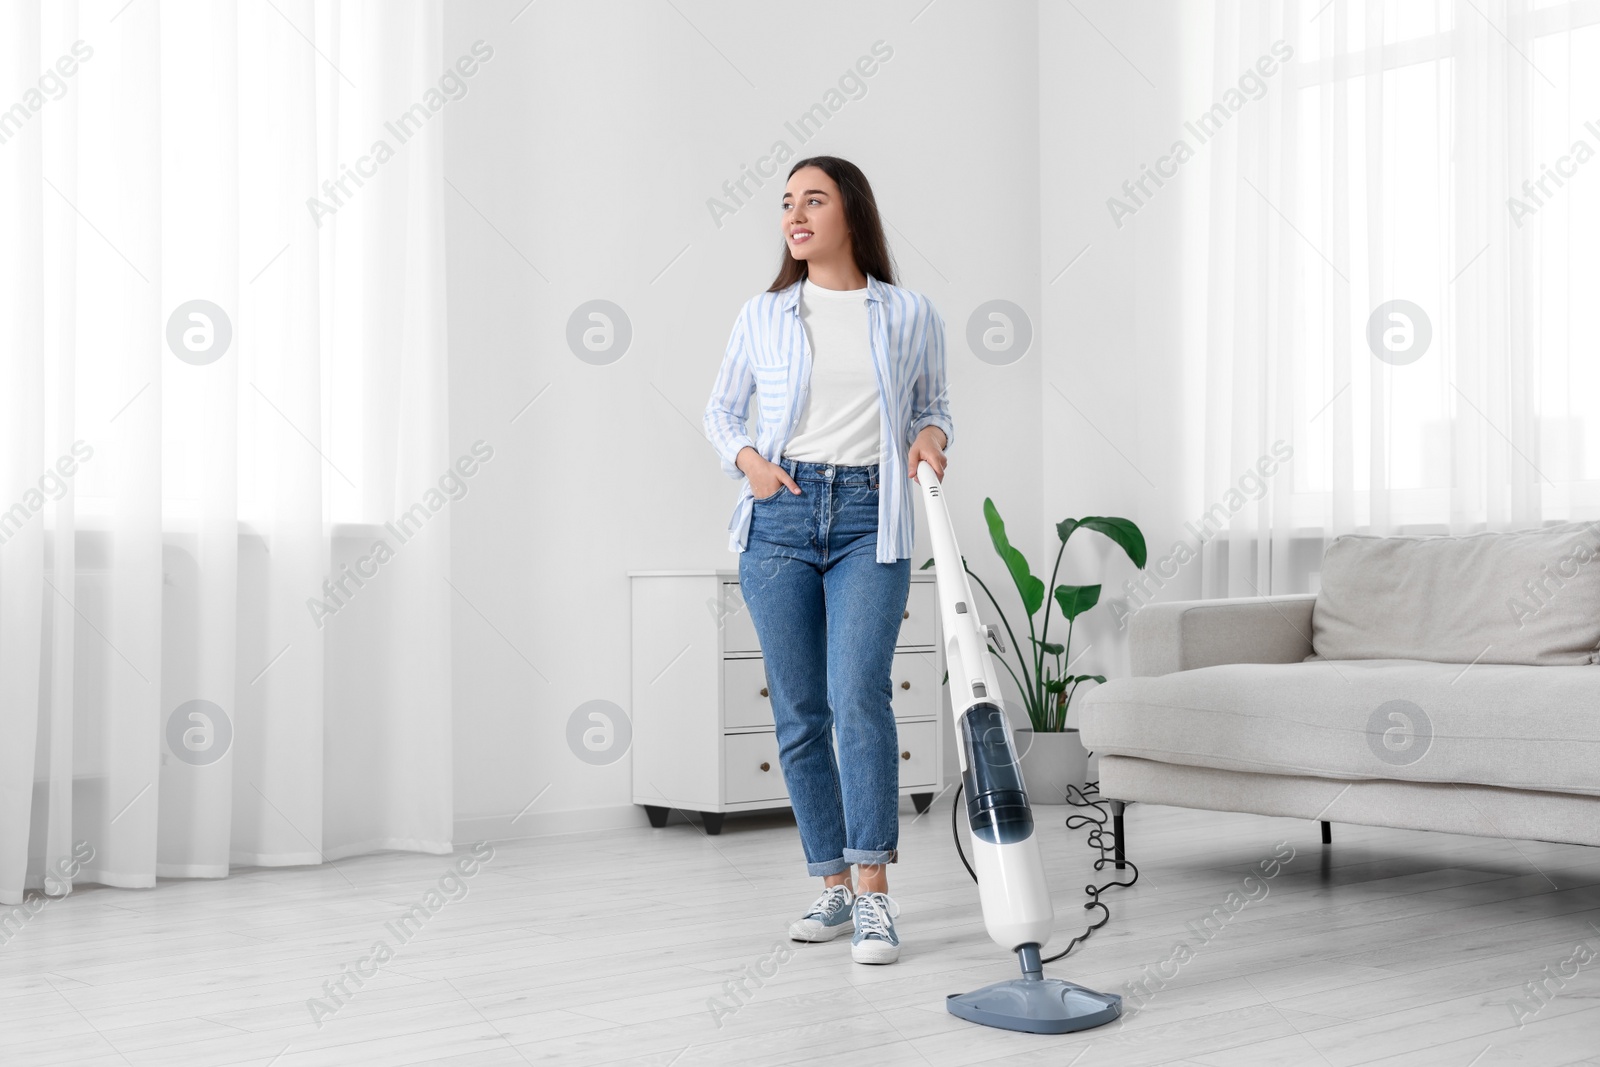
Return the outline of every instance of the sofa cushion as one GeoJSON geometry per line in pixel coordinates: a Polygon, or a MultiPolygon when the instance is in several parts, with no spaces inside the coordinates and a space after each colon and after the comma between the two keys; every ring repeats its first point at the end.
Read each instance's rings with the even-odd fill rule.
{"type": "Polygon", "coordinates": [[[1570,523],[1538,530],[1445,537],[1377,537],[1353,534],[1337,538],[1326,551],[1311,622],[1314,658],[1336,660],[1402,658],[1442,662],[1547,665],[1595,664],[1600,656],[1600,523],[1570,523]]]}
{"type": "Polygon", "coordinates": [[[1152,677],[1116,679],[1089,692],[1081,705],[1081,740],[1093,752],[1235,771],[1484,785],[1600,795],[1600,672],[1588,667],[1469,666],[1406,660],[1325,661],[1288,664],[1229,664],[1152,677]]]}

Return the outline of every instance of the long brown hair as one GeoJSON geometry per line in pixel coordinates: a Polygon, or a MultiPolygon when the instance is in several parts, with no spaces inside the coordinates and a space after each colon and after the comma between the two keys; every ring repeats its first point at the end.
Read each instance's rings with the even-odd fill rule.
{"type": "MultiPolygon", "coordinates": [[[[839,187],[855,265],[865,274],[888,284],[894,284],[894,271],[877,205],[869,183],[862,171],[851,162],[835,156],[817,156],[800,160],[793,165],[787,177],[806,166],[814,166],[824,171],[839,187]]],[[[768,292],[779,291],[806,277],[808,270],[806,262],[792,257],[787,241],[784,241],[780,269],[768,292]]]]}

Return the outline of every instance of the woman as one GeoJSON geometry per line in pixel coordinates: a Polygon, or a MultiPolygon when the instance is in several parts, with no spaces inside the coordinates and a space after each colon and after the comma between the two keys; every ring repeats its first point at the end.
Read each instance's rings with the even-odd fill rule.
{"type": "Polygon", "coordinates": [[[942,477],[952,430],[946,399],[943,322],[926,297],[896,286],[871,186],[856,165],[823,155],[795,163],[783,194],[780,225],[785,247],[782,267],[768,291],[746,302],[737,318],[703,421],[727,475],[744,480],[731,524],[730,549],[740,552],[740,588],[761,644],[784,776],[800,832],[808,873],[824,878],[824,891],[789,931],[794,940],[822,942],[852,929],[852,958],[861,963],[892,963],[898,958],[897,906],[887,893],[886,865],[898,859],[898,744],[891,704],[890,668],[909,589],[915,471],[924,460],[942,477]],[[758,396],[759,430],[749,437],[744,418],[752,391],[758,396]],[[851,864],[858,868],[860,894],[851,885],[851,864]],[[830,727],[837,728],[839,759],[835,759],[830,727]]]}

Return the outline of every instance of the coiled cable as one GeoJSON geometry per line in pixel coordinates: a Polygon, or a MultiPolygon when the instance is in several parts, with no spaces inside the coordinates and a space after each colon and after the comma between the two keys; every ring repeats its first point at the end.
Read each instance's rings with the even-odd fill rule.
{"type": "MultiPolygon", "coordinates": [[[[1115,848],[1115,831],[1108,828],[1111,813],[1104,807],[1105,801],[1094,799],[1090,794],[1098,795],[1098,781],[1086,783],[1083,790],[1069,784],[1066,798],[1068,805],[1087,810],[1067,815],[1066,828],[1075,830],[1090,826],[1086,842],[1099,853],[1092,866],[1096,872],[1103,870],[1115,848]]],[[[1091,924],[1062,951],[1040,961],[1048,963],[1064,958],[1077,946],[1110,921],[1110,909],[1099,897],[1112,887],[1129,888],[1137,882],[1140,873],[1133,862],[1124,858],[1125,866],[1133,870],[1133,877],[1127,881],[1113,880],[1101,885],[1087,884],[1084,891],[1090,899],[1084,903],[1084,910],[1098,909],[1102,914],[1100,920],[1091,924]]],[[[952,834],[961,862],[975,883],[979,879],[966,857],[960,840],[958,819],[964,783],[959,783],[952,805],[952,834]]]]}

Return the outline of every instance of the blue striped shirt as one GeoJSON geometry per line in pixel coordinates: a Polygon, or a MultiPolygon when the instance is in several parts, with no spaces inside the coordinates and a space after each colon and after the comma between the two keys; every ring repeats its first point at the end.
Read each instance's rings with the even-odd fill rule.
{"type": "MultiPolygon", "coordinates": [[[[719,455],[724,473],[741,480],[740,496],[729,524],[731,551],[743,551],[747,543],[753,496],[748,480],[733,462],[742,448],[749,445],[771,462],[779,462],[808,397],[812,357],[799,311],[801,281],[782,290],[762,293],[746,302],[738,315],[704,415],[705,434],[719,455]],[[751,394],[756,394],[760,425],[754,440],[745,425],[751,394]]],[[[871,355],[878,386],[881,430],[879,452],[880,486],[876,561],[886,563],[912,556],[914,535],[912,485],[906,473],[907,451],[921,429],[932,424],[944,432],[947,450],[954,437],[948,408],[943,321],[927,297],[867,276],[867,302],[871,355]]]]}

